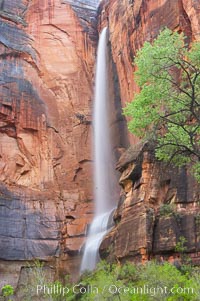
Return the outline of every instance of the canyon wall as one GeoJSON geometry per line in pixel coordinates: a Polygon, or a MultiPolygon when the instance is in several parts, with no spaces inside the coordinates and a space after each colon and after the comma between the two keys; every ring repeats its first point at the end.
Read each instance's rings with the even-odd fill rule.
{"type": "MultiPolygon", "coordinates": [[[[179,32],[183,32],[188,36],[188,40],[200,38],[199,32],[200,20],[200,6],[198,1],[172,0],[123,0],[119,1],[115,0],[104,0],[100,3],[99,12],[99,31],[103,26],[108,26],[110,35],[110,40],[113,58],[119,78],[120,92],[122,103],[124,106],[126,102],[133,100],[134,94],[138,92],[138,88],[135,83],[133,75],[134,69],[134,57],[138,49],[142,47],[144,41],[152,41],[164,27],[168,27],[179,32]]],[[[138,141],[133,135],[129,135],[130,142],[134,144],[138,141]]]]}
{"type": "Polygon", "coordinates": [[[110,260],[123,262],[127,260],[138,262],[144,262],[154,258],[168,260],[175,260],[176,256],[181,255],[175,252],[176,246],[182,236],[186,239],[185,247],[188,254],[196,264],[200,264],[200,208],[199,204],[200,192],[200,188],[184,167],[180,169],[166,165],[156,160],[154,154],[154,146],[147,144],[140,143],[127,149],[123,154],[117,164],[117,169],[121,172],[120,183],[122,190],[119,205],[114,217],[115,222],[115,226],[102,242],[100,249],[101,256],[110,260]]]}
{"type": "MultiPolygon", "coordinates": [[[[145,261],[155,257],[159,259],[162,255],[168,261],[175,252],[175,247],[182,235],[187,239],[186,248],[195,263],[200,263],[199,217],[200,211],[199,205],[200,189],[186,169],[169,168],[155,159],[153,146],[142,145],[133,135],[129,134],[129,140],[132,146],[122,155],[117,166],[121,174],[120,183],[122,190],[119,206],[115,214],[115,227],[101,244],[100,252],[102,257],[122,262],[127,259],[135,261],[145,261]]],[[[104,0],[99,6],[99,29],[107,25],[109,29],[112,56],[118,74],[120,93],[123,104],[132,100],[138,89],[134,81],[134,58],[138,49],[142,47],[144,41],[152,41],[163,27],[168,27],[179,32],[184,32],[189,41],[200,39],[200,3],[196,1],[172,0],[150,0],[146,1],[138,0],[133,1],[127,0],[112,0],[108,1],[104,0]]]]}
{"type": "Polygon", "coordinates": [[[91,117],[93,90],[93,77],[97,39],[96,22],[96,1],[24,0],[0,1],[0,69],[1,73],[0,88],[0,258],[0,286],[8,283],[16,287],[17,283],[23,282],[28,261],[39,259],[46,261],[51,261],[51,266],[60,271],[77,273],[79,264],[78,258],[73,262],[73,256],[78,254],[84,239],[87,223],[91,220],[93,211],[92,198],[91,117]]]}
{"type": "MultiPolygon", "coordinates": [[[[115,140],[114,153],[118,156],[129,143],[135,145],[137,139],[130,133],[128,142],[125,121],[121,114],[121,104],[132,100],[138,90],[133,77],[134,66],[133,62],[136,52],[143,44],[145,40],[152,40],[165,25],[188,36],[188,40],[199,39],[200,10],[198,1],[174,0],[119,0],[103,0],[98,10],[99,24],[96,17],[98,1],[86,0],[6,0],[0,0],[0,68],[1,72],[0,89],[0,286],[8,283],[14,286],[25,283],[27,276],[27,262],[32,265],[33,259],[40,259],[46,262],[47,273],[58,274],[70,273],[78,276],[79,260],[79,252],[84,243],[85,235],[93,214],[91,135],[92,130],[91,121],[95,57],[98,35],[97,30],[106,25],[109,27],[109,37],[110,59],[109,70],[111,82],[110,89],[110,97],[113,103],[113,113],[111,119],[115,140]],[[124,134],[118,135],[119,131],[124,134]]],[[[117,169],[122,173],[120,184],[123,188],[118,209],[115,215],[116,226],[103,242],[101,248],[102,256],[122,261],[127,258],[138,260],[146,260],[153,256],[168,255],[173,252],[179,236],[184,235],[188,241],[188,250],[198,261],[199,240],[198,213],[199,188],[185,170],[166,171],[164,166],[155,160],[152,147],[140,145],[135,148],[131,147],[123,154],[117,169]],[[168,215],[160,215],[160,207],[164,202],[173,207],[168,215]],[[112,255],[107,251],[113,249],[112,255]]]]}

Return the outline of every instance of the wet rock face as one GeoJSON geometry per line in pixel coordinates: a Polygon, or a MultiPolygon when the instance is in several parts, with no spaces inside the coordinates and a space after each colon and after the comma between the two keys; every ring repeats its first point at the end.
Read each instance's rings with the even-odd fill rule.
{"type": "MultiPolygon", "coordinates": [[[[44,200],[44,195],[37,194],[37,201],[30,200],[30,195],[25,201],[20,199],[20,196],[14,195],[10,192],[6,193],[2,194],[0,198],[1,205],[0,212],[1,227],[0,228],[0,239],[1,245],[0,254],[0,258],[6,260],[30,260],[36,258],[47,259],[58,254],[59,250],[59,231],[60,223],[63,218],[60,211],[55,208],[53,199],[49,199],[49,197],[46,193],[46,200],[44,200]]],[[[0,190],[4,190],[2,186],[0,190]]]]}
{"type": "Polygon", "coordinates": [[[83,27],[85,32],[87,32],[90,37],[93,41],[97,41],[97,35],[96,30],[97,32],[97,17],[96,19],[97,11],[97,7],[99,3],[99,0],[75,0],[77,1],[71,0],[64,0],[63,3],[69,3],[77,14],[79,18],[79,21],[83,27]],[[89,10],[89,14],[88,12],[89,10]]]}
{"type": "MultiPolygon", "coordinates": [[[[80,250],[86,230],[86,225],[91,219],[93,210],[91,202],[92,198],[91,171],[92,162],[91,155],[91,115],[93,91],[93,73],[95,57],[97,34],[94,24],[94,20],[96,12],[96,3],[79,1],[75,7],[68,1],[52,0],[14,1],[0,1],[0,163],[0,260],[19,261],[31,260],[35,258],[50,260],[58,256],[63,257],[67,261],[80,250]],[[82,14],[83,21],[79,20],[82,14]]],[[[77,268],[78,262],[73,262],[73,269],[77,268]]]]}
{"type": "Polygon", "coordinates": [[[184,236],[187,240],[186,245],[187,251],[196,263],[200,263],[199,253],[200,249],[199,228],[199,220],[200,210],[198,201],[200,196],[200,188],[188,173],[187,170],[168,167],[155,160],[152,146],[140,143],[134,147],[131,147],[123,154],[118,163],[118,169],[122,172],[120,183],[123,189],[119,206],[115,213],[114,217],[116,225],[110,233],[106,237],[102,243],[100,249],[102,257],[107,257],[111,259],[122,261],[129,259],[135,261],[145,261],[155,257],[158,258],[163,255],[167,259],[171,254],[175,253],[175,248],[181,236],[184,236]]]}

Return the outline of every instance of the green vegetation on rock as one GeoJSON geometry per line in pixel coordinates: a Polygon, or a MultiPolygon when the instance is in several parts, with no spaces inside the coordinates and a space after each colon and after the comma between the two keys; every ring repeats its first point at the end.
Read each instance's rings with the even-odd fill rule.
{"type": "Polygon", "coordinates": [[[174,212],[175,214],[175,206],[172,205],[174,204],[162,204],[160,207],[159,212],[161,217],[162,216],[171,216],[174,212]]]}
{"type": "Polygon", "coordinates": [[[125,107],[124,114],[132,118],[129,124],[129,130],[140,138],[153,140],[156,144],[156,157],[160,160],[167,162],[173,163],[177,166],[183,166],[187,164],[191,166],[194,175],[199,182],[200,180],[200,80],[200,42],[193,42],[189,47],[183,34],[179,34],[168,29],[164,29],[153,43],[145,42],[143,48],[138,51],[134,62],[137,67],[134,75],[137,83],[141,91],[134,96],[134,100],[125,107]]]}
{"type": "Polygon", "coordinates": [[[6,285],[4,285],[1,290],[2,292],[2,294],[4,298],[4,300],[8,301],[12,300],[9,298],[12,297],[14,293],[14,289],[13,286],[12,286],[8,284],[6,285]]]}

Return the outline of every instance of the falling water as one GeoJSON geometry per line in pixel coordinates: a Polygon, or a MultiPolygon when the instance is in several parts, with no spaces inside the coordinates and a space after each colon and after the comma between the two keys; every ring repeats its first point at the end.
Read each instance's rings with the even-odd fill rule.
{"type": "Polygon", "coordinates": [[[81,266],[81,273],[85,270],[93,270],[99,259],[99,246],[104,236],[112,225],[112,213],[116,205],[115,191],[116,183],[117,184],[114,167],[114,161],[112,153],[112,147],[110,135],[109,124],[110,107],[109,102],[108,70],[107,65],[108,56],[107,41],[107,28],[104,28],[100,36],[97,57],[96,75],[95,84],[95,96],[94,115],[93,119],[94,127],[94,177],[95,189],[94,193],[95,197],[95,216],[90,228],[88,237],[86,243],[81,266]]]}

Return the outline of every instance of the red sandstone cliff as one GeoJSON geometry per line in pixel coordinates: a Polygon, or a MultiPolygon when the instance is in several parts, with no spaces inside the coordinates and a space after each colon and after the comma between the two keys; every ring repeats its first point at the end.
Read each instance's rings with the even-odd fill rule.
{"type": "MultiPolygon", "coordinates": [[[[23,283],[26,276],[25,261],[37,258],[46,260],[58,258],[53,265],[64,272],[76,270],[78,262],[76,256],[83,242],[86,225],[92,216],[91,161],[91,115],[93,87],[93,74],[96,44],[97,39],[95,9],[92,3],[97,1],[47,0],[7,0],[0,3],[0,68],[1,72],[0,91],[0,210],[0,268],[4,276],[0,279],[0,283],[23,283]]],[[[155,254],[173,251],[180,229],[188,239],[191,253],[199,249],[199,230],[195,221],[198,210],[196,200],[198,196],[193,183],[182,170],[177,181],[173,180],[174,174],[168,173],[162,178],[161,167],[146,150],[139,151],[137,158],[133,156],[125,165],[121,164],[122,177],[120,182],[124,189],[115,218],[117,225],[103,243],[101,249],[105,256],[108,243],[114,248],[113,254],[117,259],[149,257],[154,249],[155,254]],[[184,215],[181,226],[174,219],[174,215],[166,218],[157,216],[160,203],[173,199],[179,212],[184,215]],[[188,236],[192,228],[194,236],[188,236]],[[140,164],[134,164],[138,157],[140,164]],[[188,214],[183,214],[184,207],[188,214]],[[189,190],[184,188],[187,183],[189,190]]],[[[143,0],[104,0],[99,10],[101,27],[107,23],[110,31],[110,45],[112,56],[110,71],[114,71],[111,94],[114,99],[120,127],[121,118],[119,105],[121,97],[123,103],[130,101],[137,90],[133,76],[133,61],[136,50],[147,40],[155,38],[161,28],[165,26],[187,33],[189,39],[199,39],[199,1],[173,0],[163,1],[143,0]]],[[[114,148],[125,144],[124,137],[120,137],[114,148]]],[[[130,134],[130,142],[136,141],[130,134]]]]}
{"type": "MultiPolygon", "coordinates": [[[[185,33],[189,39],[199,39],[200,13],[200,6],[199,1],[173,0],[134,0],[105,0],[101,2],[99,10],[99,29],[106,25],[109,27],[112,56],[115,63],[119,79],[120,91],[121,98],[123,105],[133,99],[134,93],[138,91],[133,76],[134,66],[133,61],[137,50],[142,47],[144,41],[149,41],[155,38],[161,29],[166,26],[174,30],[185,33]]],[[[130,136],[130,142],[135,143],[133,136],[130,136]]]]}
{"type": "MultiPolygon", "coordinates": [[[[120,261],[127,259],[132,260],[147,260],[153,257],[159,257],[162,253],[167,258],[174,250],[180,236],[184,236],[187,240],[187,249],[195,262],[200,262],[200,247],[198,218],[200,211],[199,205],[200,189],[186,170],[170,169],[156,161],[153,150],[140,145],[134,146],[136,140],[133,135],[129,134],[129,139],[133,146],[124,153],[119,161],[118,168],[122,172],[120,183],[123,189],[118,209],[115,215],[116,225],[103,241],[101,247],[101,256],[120,261]],[[164,205],[173,211],[161,215],[159,208],[164,205]]],[[[123,104],[133,99],[135,94],[138,90],[133,78],[134,66],[134,57],[138,49],[143,45],[144,41],[150,41],[154,39],[162,28],[166,26],[174,30],[185,33],[189,41],[200,38],[200,1],[170,0],[154,0],[134,1],[125,0],[119,1],[115,0],[105,1],[101,3],[99,11],[99,27],[109,26],[110,40],[112,56],[115,63],[119,81],[121,99],[123,104]]]]}
{"type": "Polygon", "coordinates": [[[0,69],[1,73],[0,88],[0,218],[0,257],[2,266],[7,262],[4,275],[0,274],[0,284],[7,283],[15,285],[23,276],[22,265],[26,265],[25,261],[37,258],[47,260],[52,260],[59,256],[63,258],[62,268],[69,271],[78,267],[78,262],[64,265],[69,256],[78,253],[82,243],[86,228],[86,222],[91,219],[92,214],[91,155],[91,115],[93,91],[93,76],[97,36],[95,25],[96,15],[95,1],[88,1],[84,6],[78,0],[75,7],[71,1],[50,0],[16,1],[1,1],[0,14],[0,69]],[[13,273],[13,269],[18,270],[17,274],[13,273]]]}
{"type": "Polygon", "coordinates": [[[192,257],[194,263],[200,263],[200,238],[199,233],[200,229],[199,224],[200,208],[199,204],[200,192],[200,188],[191,177],[188,173],[186,169],[179,169],[170,167],[155,160],[153,146],[140,143],[129,148],[121,157],[118,163],[117,167],[121,172],[120,184],[123,188],[118,208],[115,213],[115,226],[102,243],[100,249],[102,257],[107,257],[111,260],[123,261],[127,259],[140,262],[156,258],[160,259],[161,254],[166,260],[175,252],[175,248],[181,236],[185,237],[187,241],[186,245],[188,254],[192,257]]]}

